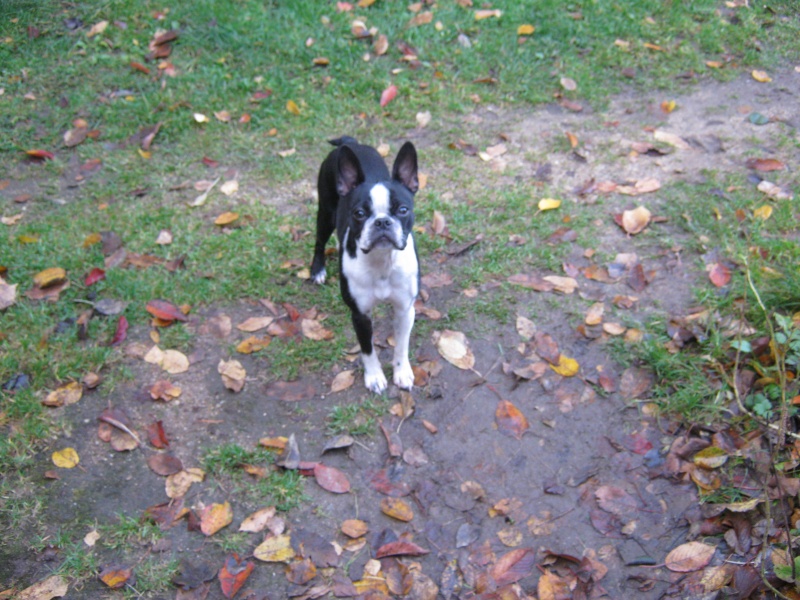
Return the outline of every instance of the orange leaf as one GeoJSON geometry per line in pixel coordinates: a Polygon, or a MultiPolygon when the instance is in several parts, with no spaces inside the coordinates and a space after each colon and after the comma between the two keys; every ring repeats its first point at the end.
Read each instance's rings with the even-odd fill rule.
{"type": "Polygon", "coordinates": [[[500,400],[496,409],[495,418],[499,431],[506,435],[520,439],[525,432],[529,427],[528,420],[514,404],[506,400],[500,400]]]}
{"type": "Polygon", "coordinates": [[[393,83],[383,91],[381,95],[380,101],[380,105],[382,108],[389,104],[397,95],[398,91],[397,87],[393,83]]]}
{"type": "Polygon", "coordinates": [[[27,150],[26,153],[29,156],[34,159],[41,160],[50,160],[54,159],[54,154],[49,151],[41,149],[33,149],[31,150],[27,150]]]}
{"type": "Polygon", "coordinates": [[[727,266],[720,263],[714,263],[707,267],[709,279],[716,287],[723,287],[729,283],[731,279],[731,273],[727,266]]]}
{"type": "Polygon", "coordinates": [[[226,558],[223,566],[219,572],[219,576],[220,584],[223,595],[227,598],[233,598],[245,583],[254,569],[254,563],[247,561],[243,561],[235,552],[226,558]]]}
{"type": "Polygon", "coordinates": [[[128,567],[124,567],[117,565],[109,565],[111,566],[104,567],[99,576],[100,580],[110,588],[113,589],[120,589],[126,584],[133,574],[133,569],[128,567]]]}
{"type": "Polygon", "coordinates": [[[403,522],[408,522],[412,520],[414,516],[412,508],[403,500],[399,498],[383,498],[380,503],[381,511],[388,516],[403,522]]]}
{"type": "Polygon", "coordinates": [[[157,318],[167,322],[178,321],[186,322],[188,320],[185,314],[175,305],[165,300],[154,299],[148,302],[146,306],[147,312],[157,318]]]}
{"type": "Polygon", "coordinates": [[[233,513],[229,502],[226,501],[224,504],[215,503],[205,508],[202,513],[200,519],[200,527],[203,534],[209,536],[214,534],[231,523],[233,519],[233,513]]]}

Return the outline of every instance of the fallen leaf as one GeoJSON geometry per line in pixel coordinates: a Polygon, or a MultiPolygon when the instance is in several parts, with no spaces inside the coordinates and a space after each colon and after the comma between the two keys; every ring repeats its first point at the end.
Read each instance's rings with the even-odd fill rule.
{"type": "Polygon", "coordinates": [[[235,327],[241,331],[252,333],[258,331],[269,326],[274,321],[274,317],[268,316],[264,316],[260,317],[250,317],[235,327]]]}
{"type": "MultiPolygon", "coordinates": [[[[230,196],[237,192],[239,188],[239,184],[236,179],[232,179],[223,183],[220,187],[220,191],[226,196],[230,196]]],[[[218,225],[219,223],[214,222],[218,225]]]]}
{"type": "Polygon", "coordinates": [[[521,338],[525,340],[529,340],[536,334],[536,325],[529,319],[521,315],[517,315],[516,320],[516,329],[521,338]]]}
{"type": "Polygon", "coordinates": [[[517,27],[517,35],[521,36],[525,36],[532,35],[535,30],[535,26],[528,24],[524,24],[517,27]]]}
{"type": "Polygon", "coordinates": [[[710,281],[717,287],[720,288],[726,286],[731,281],[731,273],[729,268],[723,264],[718,262],[714,262],[706,267],[710,281]]]}
{"type": "Polygon", "coordinates": [[[348,519],[342,523],[341,530],[347,536],[354,539],[361,537],[366,534],[369,530],[367,523],[361,520],[355,519],[348,519]]]}
{"type": "Polygon", "coordinates": [[[150,395],[153,400],[160,400],[168,402],[179,397],[182,392],[181,388],[174,385],[170,382],[166,380],[158,380],[149,390],[150,395]]]}
{"type": "Polygon", "coordinates": [[[244,519],[240,525],[239,530],[245,532],[258,533],[266,529],[270,520],[276,515],[276,508],[273,506],[269,506],[258,510],[244,519]]]}
{"type": "Polygon", "coordinates": [[[577,89],[577,85],[575,81],[568,77],[560,77],[560,83],[563,88],[568,91],[574,91],[577,89]]]}
{"type": "Polygon", "coordinates": [[[236,351],[243,354],[251,354],[262,350],[266,348],[270,345],[272,338],[268,336],[261,338],[254,336],[250,336],[239,343],[236,347],[236,351]]]}
{"type": "Polygon", "coordinates": [[[752,70],[751,73],[752,78],[757,81],[763,83],[767,83],[772,81],[772,78],[768,75],[766,71],[760,70],[752,70]]]}
{"type": "Polygon", "coordinates": [[[490,573],[496,584],[499,587],[513,583],[529,575],[531,572],[536,559],[536,553],[530,548],[520,548],[511,551],[502,556],[491,568],[490,573]]]}
{"type": "Polygon", "coordinates": [[[32,159],[41,161],[44,160],[51,160],[55,158],[55,155],[51,152],[46,150],[40,149],[32,149],[25,152],[32,159]]]}
{"type": "Polygon", "coordinates": [[[98,576],[101,581],[111,589],[119,589],[125,586],[133,576],[133,568],[116,565],[110,565],[103,568],[98,576]]]}
{"type": "Polygon", "coordinates": [[[568,295],[573,293],[578,286],[577,281],[573,278],[560,276],[550,275],[542,278],[554,286],[554,290],[568,295]]]}
{"type": "Polygon", "coordinates": [[[147,464],[152,471],[158,475],[165,476],[165,477],[179,472],[183,470],[183,466],[181,460],[173,455],[164,453],[160,453],[156,454],[151,454],[147,459],[147,464]]]}
{"type": "Polygon", "coordinates": [[[318,321],[313,319],[302,319],[300,324],[303,335],[307,338],[316,341],[320,341],[333,339],[334,335],[333,331],[326,328],[318,321]]]}
{"type": "Polygon", "coordinates": [[[640,206],[632,210],[627,210],[622,213],[622,226],[626,233],[633,235],[637,234],[644,230],[650,222],[651,214],[649,210],[643,206],[640,206]]]}
{"type": "Polygon", "coordinates": [[[193,483],[199,483],[203,481],[205,477],[205,472],[198,468],[189,468],[175,474],[168,476],[165,483],[165,490],[168,497],[174,499],[184,497],[193,483]]]}
{"type": "Polygon", "coordinates": [[[170,302],[163,300],[155,299],[149,301],[145,307],[148,313],[160,320],[170,323],[173,321],[178,321],[185,322],[189,320],[184,313],[175,305],[170,302]]]}
{"type": "Polygon", "coordinates": [[[528,420],[514,404],[507,400],[501,399],[498,403],[495,413],[495,420],[499,431],[504,434],[519,440],[522,436],[529,428],[528,420]]]}
{"type": "Polygon", "coordinates": [[[70,447],[68,447],[61,450],[53,452],[51,458],[56,467],[70,469],[75,467],[79,464],[80,460],[79,456],[75,449],[70,447]]]}
{"type": "Polygon", "coordinates": [[[351,387],[355,381],[355,371],[350,370],[348,371],[342,371],[335,376],[331,384],[331,392],[333,393],[345,390],[351,387]]]}
{"type": "Polygon", "coordinates": [[[235,212],[224,212],[215,219],[214,224],[220,227],[228,226],[232,224],[239,219],[239,214],[235,212]]]}
{"type": "Polygon", "coordinates": [[[642,368],[634,367],[630,367],[623,372],[620,382],[619,388],[623,398],[627,400],[638,399],[645,395],[651,388],[655,381],[655,377],[651,371],[642,368]]]}
{"type": "Polygon", "coordinates": [[[160,363],[159,363],[162,369],[171,374],[178,374],[188,371],[190,364],[188,358],[181,352],[173,349],[169,349],[163,352],[163,357],[160,363]]]}
{"type": "Polygon", "coordinates": [[[244,387],[246,375],[246,371],[239,361],[235,360],[225,361],[221,359],[218,365],[218,369],[225,387],[235,392],[241,391],[244,387]]]}
{"type": "Polygon", "coordinates": [[[314,467],[314,475],[315,479],[320,486],[327,491],[338,494],[350,492],[350,483],[346,475],[340,470],[333,467],[327,466],[322,463],[317,463],[314,467]]]}
{"type": "Polygon", "coordinates": [[[572,597],[569,584],[566,578],[560,577],[546,568],[538,580],[537,587],[537,596],[539,600],[565,600],[572,597]]]}
{"type": "Polygon", "coordinates": [[[381,95],[380,101],[380,105],[383,109],[387,105],[397,96],[398,90],[396,86],[392,84],[383,91],[381,95]]]}
{"type": "Polygon", "coordinates": [[[86,34],[86,38],[90,38],[102,33],[105,31],[109,24],[108,20],[102,20],[93,25],[90,29],[86,34]]]}
{"type": "Polygon", "coordinates": [[[785,164],[779,160],[771,158],[751,158],[746,161],[747,168],[762,172],[770,172],[785,169],[785,164]]]}
{"type": "Polygon", "coordinates": [[[282,562],[289,563],[295,556],[295,552],[292,548],[290,535],[276,535],[267,539],[253,550],[253,557],[264,562],[282,562]]]}
{"type": "Polygon", "coordinates": [[[758,219],[765,221],[771,217],[773,210],[770,205],[763,205],[753,211],[753,216],[758,219]]]}
{"type": "Polygon", "coordinates": [[[474,16],[475,20],[483,20],[489,18],[500,18],[502,15],[502,11],[498,9],[482,9],[475,11],[474,16]]]}
{"type": "Polygon", "coordinates": [[[6,596],[4,592],[0,592],[0,598],[13,598],[13,600],[50,600],[54,598],[66,596],[68,589],[68,582],[62,575],[52,575],[11,596],[6,596]]]}
{"type": "Polygon", "coordinates": [[[445,330],[441,332],[434,332],[433,336],[433,340],[439,352],[443,358],[458,368],[465,370],[469,370],[474,367],[475,359],[465,335],[461,332],[449,330],[445,330]]]}
{"type": "Polygon", "coordinates": [[[715,469],[721,467],[727,462],[728,456],[725,451],[717,446],[709,446],[696,453],[692,459],[694,464],[705,469],[715,469]]]}
{"type": "Polygon", "coordinates": [[[561,200],[550,198],[542,198],[538,203],[538,211],[545,211],[559,208],[561,204],[561,200]]]}
{"type": "Polygon", "coordinates": [[[609,485],[600,486],[594,493],[599,506],[605,511],[623,517],[635,514],[638,509],[638,504],[633,497],[620,487],[609,485]]]}
{"type": "Polygon", "coordinates": [[[403,522],[409,522],[413,520],[414,514],[412,509],[409,504],[400,498],[382,498],[380,504],[380,508],[382,512],[388,516],[403,522]]]}
{"type": "Polygon", "coordinates": [[[429,553],[429,550],[422,548],[413,542],[405,541],[395,541],[384,544],[377,549],[375,556],[378,559],[384,558],[390,556],[421,556],[429,553]]]}
{"type": "Polygon", "coordinates": [[[218,576],[220,581],[221,590],[224,596],[229,599],[234,597],[246,582],[253,570],[255,565],[249,561],[243,560],[235,553],[230,554],[232,555],[227,556],[223,565],[219,572],[218,576]]]}
{"type": "Polygon", "coordinates": [[[50,392],[42,402],[43,405],[54,407],[68,406],[76,403],[81,399],[83,392],[83,387],[81,383],[77,382],[69,382],[50,392]]]}
{"type": "Polygon", "coordinates": [[[66,281],[67,277],[66,271],[62,268],[56,267],[52,267],[39,272],[33,278],[33,282],[35,286],[43,289],[60,284],[66,281]]]}
{"type": "Polygon", "coordinates": [[[557,373],[565,377],[571,377],[577,374],[580,369],[580,365],[575,359],[564,356],[562,353],[559,357],[558,364],[551,364],[550,367],[557,373]]]}
{"type": "Polygon", "coordinates": [[[224,504],[215,503],[205,508],[200,515],[200,528],[202,533],[207,536],[213,535],[217,532],[231,523],[233,519],[233,512],[229,502],[226,501],[224,504]]]}
{"type": "Polygon", "coordinates": [[[0,311],[4,310],[15,304],[17,295],[16,292],[17,284],[12,285],[5,282],[1,276],[0,278],[0,311]]]}
{"type": "Polygon", "coordinates": [[[670,551],[665,560],[665,566],[670,570],[676,572],[689,572],[696,571],[705,567],[710,562],[714,555],[716,547],[700,542],[688,542],[677,547],[670,551]]]}

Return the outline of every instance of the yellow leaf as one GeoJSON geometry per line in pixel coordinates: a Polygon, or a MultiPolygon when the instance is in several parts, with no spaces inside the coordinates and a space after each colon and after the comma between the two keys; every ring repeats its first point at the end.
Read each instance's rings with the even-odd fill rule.
{"type": "Polygon", "coordinates": [[[288,100],[286,104],[286,110],[290,113],[294,115],[298,115],[300,114],[300,110],[297,104],[292,100],[288,100]]]}
{"type": "Polygon", "coordinates": [[[716,69],[721,68],[723,67],[723,63],[719,61],[706,61],[706,63],[705,63],[707,67],[716,69]]]}
{"type": "Polygon", "coordinates": [[[38,235],[20,235],[17,240],[22,244],[29,244],[38,242],[40,238],[38,235]]]}
{"type": "Polygon", "coordinates": [[[96,35],[103,33],[109,24],[108,20],[103,20],[93,25],[89,31],[86,35],[86,37],[90,38],[96,35]]]}
{"type": "Polygon", "coordinates": [[[80,461],[79,457],[75,449],[70,447],[52,453],[52,461],[58,468],[74,468],[80,461]]]}
{"type": "Polygon", "coordinates": [[[757,81],[763,83],[767,83],[772,81],[771,77],[764,71],[760,70],[753,70],[751,73],[752,78],[757,81]]]}
{"type": "Polygon", "coordinates": [[[259,338],[255,336],[251,336],[238,344],[236,348],[237,352],[244,354],[250,354],[264,349],[268,347],[272,339],[268,336],[263,338],[259,338]]]}
{"type": "Polygon", "coordinates": [[[253,556],[257,559],[266,562],[288,562],[296,555],[291,546],[291,539],[289,535],[279,535],[267,539],[253,550],[253,556]]]}
{"type": "Polygon", "coordinates": [[[137,151],[142,158],[146,160],[148,160],[152,157],[152,153],[150,151],[146,151],[140,148],[137,148],[137,151]]]}
{"type": "Polygon", "coordinates": [[[710,446],[696,453],[693,458],[694,464],[705,469],[712,469],[719,468],[727,462],[728,456],[722,449],[716,446],[710,446]]]}
{"type": "Polygon", "coordinates": [[[414,516],[413,510],[409,504],[400,498],[383,498],[380,503],[381,511],[388,516],[404,522],[408,522],[412,520],[414,516]]]}
{"type": "Polygon", "coordinates": [[[753,216],[757,218],[765,221],[771,217],[773,210],[770,205],[763,205],[753,211],[753,216]]]}
{"type": "Polygon", "coordinates": [[[83,242],[82,247],[84,248],[88,248],[98,243],[102,240],[102,236],[98,233],[94,233],[87,235],[83,242]]]}
{"type": "Polygon", "coordinates": [[[502,11],[498,9],[490,10],[492,9],[482,9],[480,10],[476,10],[474,15],[476,20],[481,20],[494,17],[496,18],[500,18],[502,14],[502,11]]]}
{"type": "Polygon", "coordinates": [[[534,34],[535,28],[533,25],[527,24],[523,24],[518,27],[517,32],[518,35],[523,36],[534,34]]]}
{"type": "Polygon", "coordinates": [[[579,372],[580,366],[576,360],[565,356],[562,353],[559,357],[559,365],[550,365],[555,372],[566,377],[571,377],[575,375],[579,372]]]}
{"type": "Polygon", "coordinates": [[[549,198],[542,198],[538,204],[538,209],[541,211],[552,210],[560,207],[561,201],[557,199],[549,198]]]}
{"type": "Polygon", "coordinates": [[[204,535],[209,536],[214,534],[231,523],[233,519],[233,512],[229,502],[226,501],[224,504],[215,503],[205,508],[200,518],[201,526],[201,530],[204,535]]]}
{"type": "Polygon", "coordinates": [[[42,403],[48,406],[59,407],[74,404],[80,400],[82,396],[83,388],[79,382],[70,382],[49,393],[42,403]]]}
{"type": "Polygon", "coordinates": [[[66,280],[66,272],[63,268],[53,267],[44,270],[36,274],[33,279],[35,285],[40,288],[46,288],[61,283],[66,280]]]}
{"type": "Polygon", "coordinates": [[[224,226],[229,225],[234,222],[239,218],[239,214],[235,212],[225,212],[218,216],[215,220],[215,225],[220,226],[224,226]]]}
{"type": "Polygon", "coordinates": [[[666,100],[661,103],[661,109],[663,112],[668,114],[674,111],[677,106],[676,100],[666,100]]]}

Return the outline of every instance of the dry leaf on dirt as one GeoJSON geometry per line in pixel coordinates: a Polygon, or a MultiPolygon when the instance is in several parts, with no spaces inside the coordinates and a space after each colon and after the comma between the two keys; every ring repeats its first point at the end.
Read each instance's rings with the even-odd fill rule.
{"type": "Polygon", "coordinates": [[[244,561],[235,553],[227,556],[223,565],[218,574],[221,590],[224,596],[229,599],[234,597],[246,582],[255,567],[254,563],[248,561],[244,561]]]}
{"type": "Polygon", "coordinates": [[[348,371],[342,371],[335,376],[331,384],[331,392],[337,392],[345,390],[351,387],[355,381],[355,371],[350,370],[348,371]]]}
{"type": "Polygon", "coordinates": [[[670,570],[676,572],[690,572],[698,570],[705,567],[710,562],[714,555],[716,548],[713,546],[699,542],[688,542],[677,547],[668,554],[665,560],[665,566],[670,570]]]}
{"type": "Polygon", "coordinates": [[[239,343],[236,347],[237,352],[244,354],[251,354],[267,348],[270,344],[272,340],[268,335],[263,338],[259,338],[255,336],[250,336],[239,343]]]}
{"type": "Polygon", "coordinates": [[[60,575],[53,575],[21,591],[12,597],[16,600],[50,600],[54,598],[66,596],[68,589],[68,583],[66,579],[60,575]]]}
{"type": "Polygon", "coordinates": [[[630,367],[623,372],[621,379],[619,388],[623,398],[627,400],[636,399],[641,397],[650,390],[655,381],[653,373],[648,370],[636,367],[630,367]]]}
{"type": "Polygon", "coordinates": [[[646,228],[650,221],[651,215],[650,211],[646,207],[640,206],[634,209],[623,211],[621,220],[622,226],[626,233],[633,235],[637,234],[646,228]]]}
{"type": "Polygon", "coordinates": [[[449,330],[439,331],[433,333],[433,341],[442,357],[458,368],[465,370],[469,370],[474,367],[475,359],[465,335],[461,332],[449,330]]]}
{"type": "Polygon", "coordinates": [[[246,371],[239,361],[235,360],[225,361],[221,359],[218,365],[218,369],[225,387],[235,392],[241,391],[244,387],[246,375],[246,371]]]}
{"type": "Polygon", "coordinates": [[[260,317],[251,317],[236,326],[237,329],[244,332],[253,333],[269,326],[274,321],[274,317],[268,316],[264,316],[260,317]]]}
{"type": "Polygon", "coordinates": [[[253,550],[253,556],[257,559],[266,562],[283,562],[288,563],[296,555],[292,548],[290,536],[285,534],[271,537],[267,539],[253,550]]]}
{"type": "Polygon", "coordinates": [[[44,405],[53,407],[68,406],[76,403],[81,399],[83,392],[83,387],[81,383],[77,382],[69,382],[50,392],[42,402],[44,405]]]}
{"type": "Polygon", "coordinates": [[[157,454],[151,454],[147,459],[147,463],[151,470],[155,473],[162,476],[167,476],[175,474],[183,470],[183,466],[181,460],[173,455],[162,453],[157,454]]]}
{"type": "Polygon", "coordinates": [[[539,600],[565,600],[573,597],[567,580],[557,575],[549,570],[545,570],[540,577],[537,586],[537,595],[539,600]]]}
{"type": "Polygon", "coordinates": [[[345,473],[334,467],[327,466],[322,463],[317,463],[314,467],[314,475],[315,479],[320,486],[327,491],[339,494],[350,492],[350,483],[345,473]]]}
{"type": "Polygon", "coordinates": [[[229,502],[226,501],[224,504],[215,503],[205,508],[200,515],[200,527],[203,534],[207,536],[213,535],[217,532],[231,523],[233,519],[233,512],[229,502]]]}
{"type": "Polygon", "coordinates": [[[490,573],[497,585],[499,587],[513,583],[529,575],[533,568],[536,558],[536,553],[530,548],[520,548],[511,551],[502,556],[494,565],[491,569],[490,573]]]}
{"type": "Polygon", "coordinates": [[[422,548],[413,542],[403,541],[396,541],[387,543],[378,548],[375,554],[376,559],[380,559],[389,556],[421,556],[429,553],[429,550],[422,548]]]}
{"type": "Polygon", "coordinates": [[[516,328],[519,335],[525,340],[529,340],[536,334],[536,326],[531,320],[524,316],[518,315],[516,319],[516,328]]]}
{"type": "Polygon", "coordinates": [[[554,275],[544,276],[543,279],[554,286],[554,290],[568,295],[573,293],[578,286],[577,282],[574,278],[554,275]]]}
{"type": "Polygon", "coordinates": [[[585,318],[585,323],[592,326],[597,325],[603,322],[604,309],[605,307],[603,302],[597,302],[592,305],[587,312],[585,318]]]}
{"type": "Polygon", "coordinates": [[[634,514],[638,508],[638,504],[633,497],[620,487],[609,485],[605,485],[599,487],[595,492],[595,496],[600,507],[605,511],[623,517],[629,515],[634,514]]]}
{"type": "Polygon", "coordinates": [[[119,589],[125,586],[129,581],[133,575],[133,569],[129,567],[125,567],[120,565],[108,565],[102,569],[98,576],[101,581],[111,589],[119,589]]]}
{"type": "Polygon", "coordinates": [[[409,504],[400,498],[382,498],[380,504],[380,508],[382,512],[388,516],[403,522],[410,522],[414,516],[413,510],[409,504]]]}
{"type": "Polygon", "coordinates": [[[74,448],[68,447],[61,450],[53,452],[51,458],[56,467],[70,469],[75,467],[79,464],[80,460],[78,453],[74,448]]]}
{"type": "Polygon", "coordinates": [[[318,321],[313,319],[301,319],[301,331],[306,338],[316,341],[331,340],[334,336],[334,332],[326,328],[318,321]]]}
{"type": "Polygon", "coordinates": [[[172,499],[184,497],[193,483],[199,483],[203,481],[205,477],[205,472],[198,468],[189,468],[175,474],[168,476],[165,483],[166,495],[172,499]]]}
{"type": "Polygon", "coordinates": [[[529,424],[527,419],[515,405],[509,401],[504,399],[499,401],[495,413],[495,420],[499,431],[504,434],[515,438],[519,440],[522,436],[529,428],[529,424]]]}
{"type": "Polygon", "coordinates": [[[369,530],[367,523],[361,520],[355,519],[348,519],[342,523],[341,530],[347,536],[354,539],[361,537],[366,534],[369,530]]]}
{"type": "Polygon", "coordinates": [[[273,506],[269,506],[258,510],[244,519],[240,525],[239,531],[255,533],[263,531],[267,526],[269,522],[276,514],[276,508],[273,506]]]}

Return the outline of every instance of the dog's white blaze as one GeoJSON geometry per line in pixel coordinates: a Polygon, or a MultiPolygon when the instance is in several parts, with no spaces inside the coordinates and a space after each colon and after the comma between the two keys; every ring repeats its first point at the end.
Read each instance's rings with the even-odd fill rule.
{"type": "Polygon", "coordinates": [[[385,185],[379,183],[372,187],[370,191],[370,197],[372,201],[373,212],[376,217],[379,217],[388,215],[390,210],[390,194],[385,185]]]}

